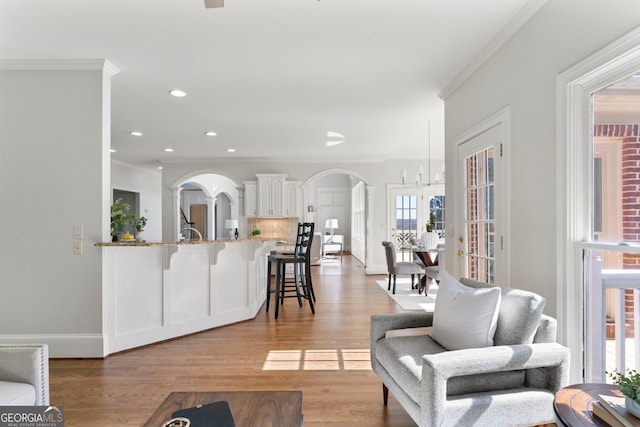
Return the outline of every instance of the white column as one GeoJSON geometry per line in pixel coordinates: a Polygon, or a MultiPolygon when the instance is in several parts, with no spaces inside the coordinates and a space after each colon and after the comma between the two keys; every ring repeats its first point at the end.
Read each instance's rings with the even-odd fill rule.
{"type": "Polygon", "coordinates": [[[172,193],[173,207],[172,211],[174,216],[171,220],[174,225],[173,227],[173,232],[172,241],[180,241],[181,218],[180,205],[181,196],[181,192],[182,188],[180,186],[176,186],[171,188],[172,193]]]}
{"type": "Polygon", "coordinates": [[[214,240],[216,236],[215,235],[215,228],[216,220],[215,216],[216,216],[215,206],[217,199],[216,197],[205,197],[207,206],[207,235],[202,237],[207,240],[214,240]]]}
{"type": "Polygon", "coordinates": [[[366,210],[366,243],[365,266],[365,271],[369,272],[368,271],[369,267],[373,265],[373,228],[372,219],[373,205],[375,190],[375,186],[366,186],[367,209],[366,210]]]}

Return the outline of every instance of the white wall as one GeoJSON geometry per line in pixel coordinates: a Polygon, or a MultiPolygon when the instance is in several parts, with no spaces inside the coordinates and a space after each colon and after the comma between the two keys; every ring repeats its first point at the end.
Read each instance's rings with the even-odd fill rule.
{"type": "MultiPolygon", "coordinates": [[[[640,13],[640,2],[629,0],[609,2],[575,0],[551,0],[478,70],[445,100],[445,125],[447,170],[452,170],[455,153],[454,140],[473,126],[507,106],[511,108],[511,191],[508,208],[511,213],[510,249],[512,286],[532,290],[541,294],[547,298],[546,312],[557,317],[556,296],[556,260],[558,255],[555,248],[556,182],[556,78],[558,74],[636,27],[640,13]]],[[[450,222],[457,207],[452,181],[447,179],[447,221],[450,222]]],[[[448,250],[447,263],[454,262],[454,251],[448,250]]]]}
{"type": "Polygon", "coordinates": [[[44,342],[49,344],[52,358],[71,353],[75,356],[102,354],[102,252],[93,244],[109,237],[109,170],[108,166],[109,148],[110,78],[103,74],[104,61],[86,61],[80,64],[62,61],[34,62],[0,61],[0,180],[2,184],[0,235],[3,243],[0,247],[0,270],[2,277],[0,304],[0,342],[44,342]],[[83,255],[73,255],[73,240],[82,241],[83,255]],[[82,226],[83,239],[73,239],[74,226],[82,226]],[[67,65],[75,71],[65,71],[67,65]]]}
{"type": "Polygon", "coordinates": [[[111,188],[129,191],[139,193],[140,211],[140,216],[147,217],[147,224],[144,230],[144,239],[149,242],[162,241],[162,209],[161,188],[162,182],[161,173],[147,170],[135,167],[116,161],[111,161],[111,188]]]}

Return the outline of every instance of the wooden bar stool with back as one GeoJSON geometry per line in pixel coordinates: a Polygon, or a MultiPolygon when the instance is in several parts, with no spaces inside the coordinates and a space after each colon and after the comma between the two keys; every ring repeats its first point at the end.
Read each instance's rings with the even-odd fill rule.
{"type": "Polygon", "coordinates": [[[279,306],[284,303],[284,298],[297,298],[299,306],[302,307],[302,299],[306,299],[309,303],[312,313],[315,314],[314,302],[315,298],[311,278],[310,264],[311,244],[313,239],[314,227],[314,223],[299,223],[298,228],[294,253],[273,251],[268,257],[267,270],[267,293],[266,310],[268,313],[270,305],[271,293],[275,293],[275,318],[278,319],[279,306]],[[293,279],[287,280],[285,273],[287,264],[293,264],[293,279]],[[275,288],[271,288],[271,270],[272,264],[276,264],[275,279],[275,288]]]}

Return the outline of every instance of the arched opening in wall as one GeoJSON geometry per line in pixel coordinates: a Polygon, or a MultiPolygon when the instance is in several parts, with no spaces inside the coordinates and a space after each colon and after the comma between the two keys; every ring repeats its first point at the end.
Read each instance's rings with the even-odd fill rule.
{"type": "Polygon", "coordinates": [[[238,219],[239,213],[239,197],[237,184],[225,176],[213,173],[194,172],[178,181],[174,187],[177,193],[174,198],[176,202],[177,222],[175,226],[178,233],[178,239],[193,240],[212,240],[229,238],[229,230],[225,229],[225,222],[230,219],[238,219]]]}
{"type": "Polygon", "coordinates": [[[186,183],[181,186],[180,199],[180,232],[182,237],[186,240],[199,240],[206,239],[210,236],[207,218],[209,214],[205,193],[199,185],[194,183],[186,183]]]}
{"type": "Polygon", "coordinates": [[[310,178],[304,185],[305,221],[314,222],[316,233],[322,234],[323,249],[322,254],[324,259],[332,259],[328,256],[337,251],[350,254],[366,266],[367,251],[367,235],[368,199],[366,182],[354,172],[347,170],[335,170],[324,171],[310,178]],[[340,245],[331,245],[330,242],[338,242],[340,245]]]}

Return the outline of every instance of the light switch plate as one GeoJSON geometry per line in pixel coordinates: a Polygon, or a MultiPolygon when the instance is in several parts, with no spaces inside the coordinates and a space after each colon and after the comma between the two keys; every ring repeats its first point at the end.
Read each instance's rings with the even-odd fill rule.
{"type": "Polygon", "coordinates": [[[83,226],[81,225],[74,225],[73,228],[73,238],[76,239],[83,239],[83,226]]]}
{"type": "Polygon", "coordinates": [[[74,241],[73,249],[74,255],[81,255],[83,250],[82,243],[81,241],[74,241]]]}

